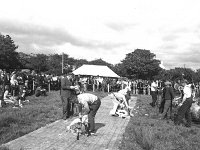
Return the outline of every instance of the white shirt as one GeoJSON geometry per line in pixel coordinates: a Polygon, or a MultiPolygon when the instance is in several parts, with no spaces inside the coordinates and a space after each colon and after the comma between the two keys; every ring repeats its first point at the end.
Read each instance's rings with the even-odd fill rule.
{"type": "Polygon", "coordinates": [[[192,93],[191,84],[187,84],[189,85],[185,85],[183,89],[184,96],[183,97],[182,104],[188,97],[189,99],[192,95],[192,93]]]}
{"type": "Polygon", "coordinates": [[[156,82],[152,82],[151,85],[151,91],[156,91],[158,86],[157,86],[156,82]]]}
{"type": "Polygon", "coordinates": [[[6,100],[10,99],[8,98],[9,92],[7,89],[4,93],[4,98],[2,99],[6,100]]]}
{"type": "Polygon", "coordinates": [[[92,103],[98,99],[99,98],[95,95],[88,93],[84,93],[80,94],[77,96],[79,103],[84,104],[90,102],[88,103],[92,103]]]}
{"type": "Polygon", "coordinates": [[[95,95],[88,93],[81,93],[83,94],[79,94],[77,97],[79,103],[83,105],[86,110],[87,113],[89,113],[90,109],[88,104],[90,104],[96,101],[97,99],[98,101],[98,97],[95,95]]]}
{"type": "Polygon", "coordinates": [[[189,85],[185,85],[183,91],[185,99],[186,98],[190,98],[192,95],[192,93],[191,84],[187,84],[189,85]]]}
{"type": "Polygon", "coordinates": [[[116,98],[121,101],[126,101],[125,94],[123,94],[119,92],[114,92],[114,94],[113,92],[111,96],[113,96],[113,98],[116,98]]]}

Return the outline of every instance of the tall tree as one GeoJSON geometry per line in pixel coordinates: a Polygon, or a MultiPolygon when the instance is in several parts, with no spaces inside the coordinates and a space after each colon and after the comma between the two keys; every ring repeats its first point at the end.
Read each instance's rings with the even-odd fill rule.
{"type": "Polygon", "coordinates": [[[48,73],[60,75],[59,74],[63,73],[62,72],[62,55],[56,54],[52,55],[49,55],[48,60],[48,69],[49,67],[48,73]]]}
{"type": "Polygon", "coordinates": [[[130,78],[150,79],[154,78],[154,76],[156,76],[162,68],[160,68],[159,64],[161,63],[160,60],[155,59],[155,54],[150,52],[150,50],[136,49],[135,51],[127,54],[125,58],[119,66],[119,68],[123,70],[123,74],[122,75],[127,77],[130,78]]]}
{"type": "Polygon", "coordinates": [[[48,71],[48,56],[44,54],[34,54],[36,55],[32,55],[30,58],[30,62],[32,70],[33,69],[37,72],[44,72],[48,71]]]}
{"type": "Polygon", "coordinates": [[[5,36],[0,33],[0,68],[5,69],[14,69],[19,68],[21,67],[21,63],[19,61],[18,56],[18,52],[17,54],[16,49],[19,47],[17,46],[16,46],[14,42],[9,35],[7,35],[5,36]]]}

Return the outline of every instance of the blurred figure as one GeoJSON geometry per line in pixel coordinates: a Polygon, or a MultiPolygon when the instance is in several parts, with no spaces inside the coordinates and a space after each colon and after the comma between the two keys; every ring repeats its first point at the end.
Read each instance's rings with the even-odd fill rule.
{"type": "Polygon", "coordinates": [[[183,89],[183,93],[184,93],[182,102],[179,105],[179,106],[178,110],[177,115],[174,121],[175,125],[180,125],[182,122],[183,118],[185,118],[187,122],[185,125],[187,127],[191,127],[192,118],[191,117],[190,109],[192,105],[193,101],[194,103],[193,98],[195,97],[194,86],[191,84],[186,80],[184,80],[183,84],[184,88],[183,89]]]}
{"type": "Polygon", "coordinates": [[[130,107],[128,101],[130,99],[129,90],[130,92],[129,88],[126,88],[117,92],[114,92],[109,95],[112,99],[114,105],[113,106],[112,110],[110,111],[110,115],[116,116],[114,115],[119,115],[118,112],[118,110],[122,110],[124,111],[119,111],[124,114],[123,117],[130,116],[132,116],[131,111],[132,107],[130,107]]]}
{"type": "Polygon", "coordinates": [[[160,115],[162,120],[163,119],[170,117],[169,118],[173,117],[171,116],[172,114],[172,101],[174,98],[175,97],[174,90],[173,90],[171,82],[167,81],[165,82],[165,86],[163,90],[162,99],[161,105],[159,109],[162,114],[160,115]]]}
{"type": "Polygon", "coordinates": [[[154,81],[151,83],[151,93],[152,99],[152,103],[149,104],[153,107],[155,107],[155,106],[157,99],[157,92],[158,84],[157,86],[156,80],[152,80],[154,81]]]}
{"type": "Polygon", "coordinates": [[[61,92],[60,90],[62,104],[63,106],[63,117],[61,117],[65,120],[70,117],[71,113],[70,115],[70,108],[72,107],[71,104],[73,104],[69,101],[72,101],[74,95],[74,91],[76,87],[77,86],[73,86],[72,81],[73,75],[71,72],[67,74],[64,74],[63,78],[61,80],[61,92]]]}
{"type": "Polygon", "coordinates": [[[35,93],[36,98],[37,97],[42,96],[47,96],[47,93],[46,95],[47,91],[44,87],[43,89],[41,85],[40,85],[36,88],[35,93]]]}

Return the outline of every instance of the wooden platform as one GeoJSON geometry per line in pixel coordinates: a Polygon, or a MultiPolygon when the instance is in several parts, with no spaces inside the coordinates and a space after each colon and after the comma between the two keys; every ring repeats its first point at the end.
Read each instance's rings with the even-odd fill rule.
{"type": "MultiPolygon", "coordinates": [[[[73,119],[65,120],[59,120],[53,123],[48,125],[17,139],[5,144],[5,146],[9,146],[9,150],[67,150],[114,150],[118,149],[118,145],[119,145],[126,126],[130,118],[123,119],[118,117],[109,116],[109,113],[113,106],[112,100],[108,97],[106,97],[101,100],[102,102],[101,106],[97,113],[95,123],[96,121],[96,127],[97,131],[96,136],[80,136],[80,140],[77,140],[75,135],[66,131],[66,126],[70,124],[73,119]]],[[[130,103],[131,106],[134,107],[137,98],[132,96],[130,103]]]]}

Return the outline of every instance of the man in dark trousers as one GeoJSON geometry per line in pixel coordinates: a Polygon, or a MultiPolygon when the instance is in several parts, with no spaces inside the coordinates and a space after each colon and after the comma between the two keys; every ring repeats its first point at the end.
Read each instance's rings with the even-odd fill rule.
{"type": "Polygon", "coordinates": [[[72,81],[71,81],[73,77],[73,75],[71,72],[67,74],[63,74],[65,75],[61,78],[61,92],[60,90],[61,97],[63,108],[63,119],[65,120],[70,117],[70,107],[71,109],[70,102],[71,98],[72,100],[74,90],[75,88],[76,87],[72,85],[72,81]]]}
{"type": "Polygon", "coordinates": [[[162,96],[162,100],[160,108],[159,108],[162,114],[160,116],[162,117],[159,119],[163,119],[168,118],[166,119],[173,117],[171,116],[172,114],[172,101],[174,98],[175,97],[174,90],[173,90],[171,82],[167,81],[165,83],[165,87],[164,87],[162,96]]]}
{"type": "Polygon", "coordinates": [[[191,127],[192,120],[191,116],[190,107],[192,106],[194,95],[194,87],[191,83],[190,85],[186,79],[183,84],[184,88],[183,87],[183,92],[184,94],[182,102],[179,104],[179,108],[177,114],[177,116],[174,121],[175,125],[180,125],[182,122],[183,118],[185,118],[187,122],[185,125],[187,127],[191,127]]]}

